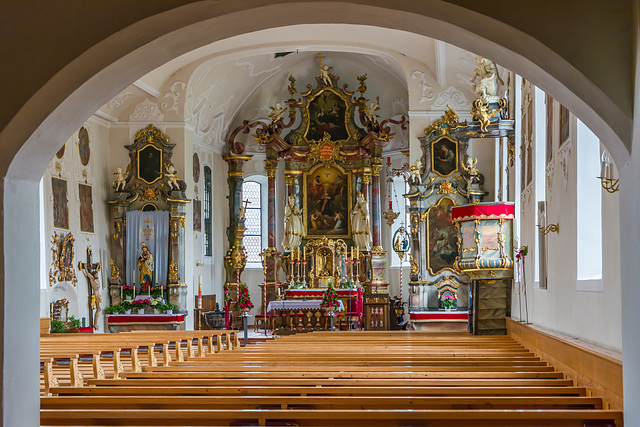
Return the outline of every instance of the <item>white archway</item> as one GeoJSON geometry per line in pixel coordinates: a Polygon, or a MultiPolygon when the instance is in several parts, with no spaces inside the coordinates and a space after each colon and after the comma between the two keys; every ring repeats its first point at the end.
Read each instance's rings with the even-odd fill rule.
{"type": "Polygon", "coordinates": [[[2,372],[3,425],[38,425],[38,373],[35,368],[38,360],[37,309],[39,274],[37,268],[30,268],[38,251],[38,182],[46,165],[57,151],[59,138],[65,139],[89,116],[126,86],[144,74],[181,54],[219,39],[262,29],[303,23],[337,23],[367,25],[398,29],[437,38],[491,58],[532,81],[572,110],[601,138],[620,166],[628,162],[631,137],[631,120],[607,95],[562,57],[525,33],[478,13],[441,1],[426,1],[408,6],[403,10],[386,6],[374,6],[345,2],[286,3],[274,0],[263,6],[252,8],[252,2],[226,2],[219,9],[206,2],[197,2],[149,17],[105,38],[71,62],[40,88],[22,107],[0,134],[0,146],[6,155],[0,161],[0,173],[3,177],[3,250],[0,254],[4,276],[2,299],[4,310],[1,346],[2,372]]]}

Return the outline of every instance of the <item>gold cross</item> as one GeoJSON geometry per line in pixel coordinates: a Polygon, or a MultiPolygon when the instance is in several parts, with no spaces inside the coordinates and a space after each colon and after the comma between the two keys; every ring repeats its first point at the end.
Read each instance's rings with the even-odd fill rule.
{"type": "Polygon", "coordinates": [[[319,64],[320,68],[322,68],[322,64],[321,60],[326,57],[321,55],[321,53],[319,53],[313,58],[315,58],[319,60],[319,64]]]}

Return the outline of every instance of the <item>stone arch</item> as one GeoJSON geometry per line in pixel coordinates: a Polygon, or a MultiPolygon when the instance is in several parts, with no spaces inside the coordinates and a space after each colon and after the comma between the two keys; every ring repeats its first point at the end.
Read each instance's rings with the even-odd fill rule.
{"type": "MultiPolygon", "coordinates": [[[[92,45],[71,48],[67,65],[41,79],[45,82],[33,90],[0,132],[0,144],[4,155],[0,162],[0,174],[3,178],[3,248],[0,252],[0,266],[3,270],[2,301],[4,310],[0,357],[2,364],[3,425],[38,425],[38,372],[34,368],[38,360],[37,309],[39,271],[28,266],[37,250],[38,234],[38,181],[45,166],[59,148],[57,137],[66,138],[90,115],[127,85],[149,71],[177,56],[216,40],[267,28],[306,23],[337,23],[375,26],[398,29],[437,38],[488,57],[531,80],[571,109],[601,138],[619,164],[628,163],[632,129],[631,117],[609,95],[564,57],[523,31],[488,15],[444,1],[430,0],[391,6],[381,0],[370,1],[375,6],[349,1],[291,3],[280,0],[268,0],[255,7],[256,1],[227,1],[216,4],[198,1],[154,14],[117,31],[92,35],[92,45]]],[[[140,6],[139,14],[144,14],[142,6],[128,5],[127,12],[140,6]]]]}

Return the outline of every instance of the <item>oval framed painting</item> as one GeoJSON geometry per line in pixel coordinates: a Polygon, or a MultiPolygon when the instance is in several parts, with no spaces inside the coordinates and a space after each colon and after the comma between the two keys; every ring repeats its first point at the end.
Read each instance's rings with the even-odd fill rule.
{"type": "Polygon", "coordinates": [[[60,148],[56,154],[56,156],[59,160],[60,159],[64,156],[65,152],[65,150],[66,144],[62,144],[64,145],[60,148]]]}
{"type": "Polygon", "coordinates": [[[199,156],[197,152],[194,152],[193,157],[193,177],[194,183],[198,183],[200,175],[200,163],[199,156]]]}
{"type": "Polygon", "coordinates": [[[86,128],[82,127],[79,131],[78,136],[78,149],[80,160],[83,166],[87,166],[89,162],[90,156],[89,136],[86,128]]]}

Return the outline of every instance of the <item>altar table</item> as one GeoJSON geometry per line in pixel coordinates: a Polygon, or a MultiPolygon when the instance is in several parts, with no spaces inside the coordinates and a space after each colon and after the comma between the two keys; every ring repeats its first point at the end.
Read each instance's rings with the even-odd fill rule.
{"type": "Polygon", "coordinates": [[[112,314],[106,316],[106,329],[113,333],[122,332],[126,332],[134,330],[184,330],[185,323],[184,318],[184,314],[112,314]]]}
{"type": "Polygon", "coordinates": [[[410,320],[420,331],[441,332],[451,332],[464,331],[468,330],[469,311],[452,310],[448,312],[439,310],[437,311],[410,311],[410,320]]]}

